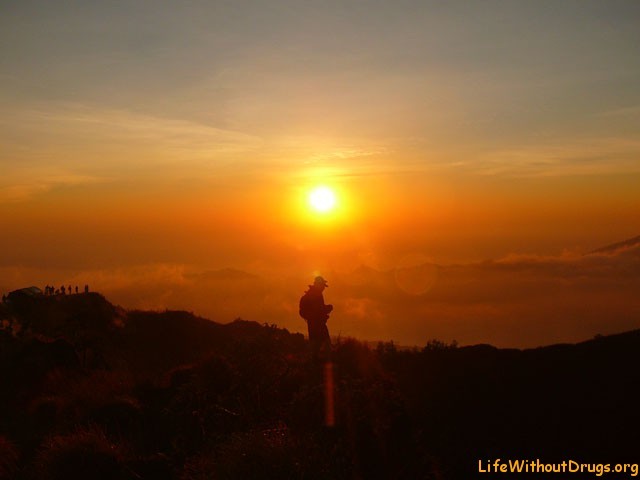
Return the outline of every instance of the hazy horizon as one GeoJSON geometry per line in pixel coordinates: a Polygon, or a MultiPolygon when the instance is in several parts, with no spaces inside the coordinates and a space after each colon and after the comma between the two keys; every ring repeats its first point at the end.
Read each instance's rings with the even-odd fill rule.
{"type": "MultiPolygon", "coordinates": [[[[488,343],[501,347],[532,347],[556,343],[579,342],[600,334],[612,334],[638,328],[640,304],[636,294],[640,285],[640,236],[631,242],[595,252],[565,251],[558,255],[512,255],[498,259],[479,262],[437,265],[422,255],[408,256],[392,269],[380,270],[362,264],[351,270],[337,270],[331,266],[313,274],[323,273],[331,285],[325,292],[326,301],[336,305],[329,323],[332,336],[353,337],[367,341],[392,341],[403,346],[422,346],[433,339],[464,344],[488,343]]],[[[128,309],[182,309],[221,323],[227,323],[237,318],[275,324],[294,332],[307,333],[304,321],[298,316],[297,305],[300,296],[312,279],[295,268],[280,272],[257,268],[253,271],[228,268],[203,270],[189,265],[154,264],[123,268],[68,272],[64,280],[53,277],[53,272],[3,269],[3,279],[12,278],[13,286],[0,284],[0,290],[6,291],[29,285],[34,280],[57,287],[72,285],[82,291],[85,284],[106,296],[109,301],[128,309]]]]}

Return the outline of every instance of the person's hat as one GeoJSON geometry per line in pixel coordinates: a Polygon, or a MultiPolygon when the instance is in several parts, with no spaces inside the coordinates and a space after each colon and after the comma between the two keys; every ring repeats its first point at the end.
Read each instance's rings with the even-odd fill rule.
{"type": "Polygon", "coordinates": [[[321,276],[317,276],[314,280],[314,285],[321,285],[325,287],[328,287],[328,284],[326,280],[321,276]]]}

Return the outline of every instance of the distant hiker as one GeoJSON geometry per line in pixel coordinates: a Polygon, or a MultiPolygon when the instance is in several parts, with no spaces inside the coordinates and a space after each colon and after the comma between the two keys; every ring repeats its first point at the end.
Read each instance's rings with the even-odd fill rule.
{"type": "Polygon", "coordinates": [[[75,287],[75,292],[77,295],[79,290],[77,284],[75,287]]]}
{"type": "Polygon", "coordinates": [[[66,294],[66,290],[64,285],[62,285],[60,289],[61,294],[64,295],[66,294]]]}
{"type": "Polygon", "coordinates": [[[327,325],[329,315],[333,309],[333,305],[326,305],[324,302],[323,291],[328,285],[325,279],[321,276],[317,276],[314,281],[314,285],[309,285],[308,289],[301,298],[299,304],[299,315],[307,321],[309,338],[312,356],[315,360],[321,357],[326,360],[330,354],[331,350],[331,343],[327,325]]]}
{"type": "Polygon", "coordinates": [[[73,286],[69,285],[68,290],[68,291],[71,296],[72,292],[72,287],[73,286]]]}
{"type": "Polygon", "coordinates": [[[89,293],[89,288],[88,284],[85,284],[84,289],[84,293],[89,293]]]}

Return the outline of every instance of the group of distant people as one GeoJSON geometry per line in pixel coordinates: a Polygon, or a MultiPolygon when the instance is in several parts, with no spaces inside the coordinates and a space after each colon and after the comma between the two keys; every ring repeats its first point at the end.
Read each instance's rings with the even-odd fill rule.
{"type": "MultiPolygon", "coordinates": [[[[333,305],[324,303],[323,291],[328,287],[327,281],[321,276],[317,276],[301,298],[299,304],[299,314],[307,323],[312,358],[326,361],[330,358],[331,352],[331,341],[327,326],[328,319],[333,309],[333,305]]],[[[58,288],[51,285],[45,285],[44,292],[44,296],[53,296],[79,294],[79,286],[62,285],[58,288]]],[[[84,294],[89,293],[89,284],[84,284],[84,294]]],[[[6,303],[8,296],[2,295],[2,302],[6,303]]]]}
{"type": "MultiPolygon", "coordinates": [[[[74,292],[70,284],[67,288],[63,285],[58,288],[53,286],[47,285],[44,290],[44,294],[47,296],[62,295],[73,294],[74,292]]],[[[84,289],[84,293],[89,293],[89,286],[85,283],[84,289]]],[[[75,288],[75,294],[79,294],[79,288],[76,284],[75,288]]]]}

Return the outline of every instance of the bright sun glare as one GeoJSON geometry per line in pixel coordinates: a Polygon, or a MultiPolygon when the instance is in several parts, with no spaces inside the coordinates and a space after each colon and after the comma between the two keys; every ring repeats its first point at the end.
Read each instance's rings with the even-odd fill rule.
{"type": "Polygon", "coordinates": [[[336,204],[336,198],[333,190],[325,186],[319,186],[312,190],[309,195],[309,203],[316,212],[322,213],[326,213],[332,210],[336,204]]]}

